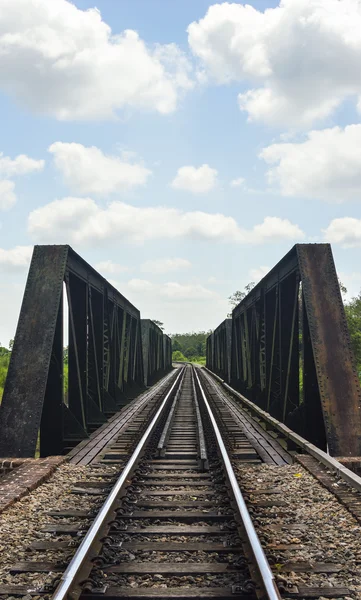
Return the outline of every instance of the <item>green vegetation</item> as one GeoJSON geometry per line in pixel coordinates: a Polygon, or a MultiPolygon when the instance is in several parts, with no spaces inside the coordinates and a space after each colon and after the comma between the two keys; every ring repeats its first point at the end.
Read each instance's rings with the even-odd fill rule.
{"type": "Polygon", "coordinates": [[[179,362],[187,361],[205,365],[206,359],[206,338],[212,332],[194,332],[182,334],[171,334],[173,354],[172,355],[172,360],[179,362]]]}
{"type": "Polygon", "coordinates": [[[183,354],[181,351],[177,350],[178,351],[173,351],[172,356],[172,360],[176,362],[186,362],[187,360],[187,359],[183,354]]]}
{"type": "MultiPolygon", "coordinates": [[[[11,355],[11,350],[4,347],[0,344],[0,401],[1,403],[5,382],[11,355]]],[[[13,340],[11,340],[8,346],[12,347],[13,340]]]]}
{"type": "Polygon", "coordinates": [[[64,396],[65,402],[68,406],[68,347],[65,347],[63,353],[63,376],[64,392],[64,396]]]}
{"type": "MultiPolygon", "coordinates": [[[[14,340],[9,340],[9,348],[3,347],[0,342],[0,404],[2,399],[4,388],[6,378],[12,350],[13,346],[14,340]]],[[[65,347],[63,356],[64,362],[64,390],[65,398],[67,398],[68,386],[68,347],[65,347]]]]}
{"type": "Polygon", "coordinates": [[[357,372],[361,381],[361,291],[357,296],[351,299],[345,306],[346,316],[348,324],[351,340],[351,344],[355,359],[357,372]]]}
{"type": "Polygon", "coordinates": [[[229,302],[231,306],[231,312],[227,314],[227,317],[230,318],[232,317],[232,311],[246,296],[252,290],[255,285],[255,283],[254,282],[250,282],[245,286],[244,291],[242,291],[238,290],[228,297],[229,302]]]}

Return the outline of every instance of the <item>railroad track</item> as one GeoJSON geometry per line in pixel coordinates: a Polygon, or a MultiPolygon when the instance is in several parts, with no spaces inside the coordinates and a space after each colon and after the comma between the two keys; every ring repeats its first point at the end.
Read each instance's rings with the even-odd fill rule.
{"type": "MultiPolygon", "coordinates": [[[[142,598],[216,598],[252,599],[259,597],[276,599],[280,597],[272,574],[257,537],[240,491],[216,421],[196,372],[190,366],[179,370],[178,376],[138,444],[60,580],[52,599],[83,597],[142,598]]],[[[63,523],[43,528],[48,534],[73,534],[84,527],[71,519],[68,525],[63,523]]],[[[12,571],[39,570],[42,565],[29,563],[15,566],[12,571]]],[[[59,512],[59,517],[77,518],[79,511],[59,512]]],[[[41,568],[56,571],[62,567],[48,564],[41,568]]],[[[37,544],[38,549],[50,546],[48,539],[45,545],[37,544]]],[[[83,491],[80,485],[75,491],[83,491]]],[[[93,491],[85,485],[84,490],[93,491]]]]}
{"type": "MultiPolygon", "coordinates": [[[[48,512],[51,522],[42,526],[38,539],[31,544],[34,559],[12,565],[11,573],[26,574],[44,572],[51,574],[48,587],[23,587],[24,595],[51,597],[55,600],[80,597],[95,600],[102,598],[219,598],[252,600],[258,598],[355,598],[348,589],[339,585],[331,588],[289,584],[286,574],[292,569],[338,574],[343,566],[330,562],[306,564],[299,559],[291,565],[279,565],[277,551],[300,548],[290,540],[283,544],[285,531],[297,535],[303,524],[289,522],[284,500],[277,488],[280,480],[278,467],[292,468],[293,456],[255,421],[237,408],[204,371],[187,366],[166,379],[168,384],[157,389],[157,398],[141,404],[139,412],[130,413],[127,428],[97,455],[92,445],[82,459],[88,464],[87,480],[77,482],[72,489],[73,497],[79,499],[79,506],[48,512]],[[46,552],[63,552],[62,559],[40,562],[35,555],[47,556],[46,552]],[[261,545],[269,557],[275,556],[270,568],[261,545]],[[77,551],[67,565],[66,553],[73,552],[77,551]],[[263,468],[268,470],[259,480],[259,470],[263,468]],[[257,538],[250,512],[262,542],[257,538]],[[236,479],[242,482],[243,497],[236,479]],[[270,540],[270,530],[276,538],[270,540]]],[[[21,596],[21,589],[8,586],[9,595],[21,596]]]]}
{"type": "Polygon", "coordinates": [[[177,379],[142,438],[128,464],[63,576],[52,599],[57,600],[82,593],[89,597],[108,596],[120,598],[129,597],[245,598],[267,597],[279,598],[278,591],[248,514],[212,412],[208,404],[198,378],[192,368],[186,366],[179,374],[177,379]],[[105,522],[114,510],[116,519],[106,525],[108,538],[93,566],[90,560],[105,522]],[[228,489],[224,484],[225,472],[229,481],[228,489]],[[82,583],[86,574],[89,578],[87,584],[82,583]],[[216,444],[223,464],[217,456],[216,444]],[[233,499],[228,493],[233,490],[233,499]],[[203,402],[200,408],[198,398],[203,402]]]}

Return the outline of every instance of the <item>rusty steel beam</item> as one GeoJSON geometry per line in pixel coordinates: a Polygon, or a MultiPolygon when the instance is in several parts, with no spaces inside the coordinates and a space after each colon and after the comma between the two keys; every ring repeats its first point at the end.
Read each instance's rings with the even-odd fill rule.
{"type": "MultiPolygon", "coordinates": [[[[330,244],[297,244],[281,260],[255,287],[232,312],[231,385],[262,408],[322,449],[328,448],[332,456],[361,456],[361,393],[352,353],[346,319],[330,244]]],[[[207,340],[207,365],[225,379],[229,379],[228,369],[229,347],[224,342],[225,321],[213,333],[207,340]]]]}
{"type": "MultiPolygon", "coordinates": [[[[25,457],[34,456],[39,430],[57,320],[62,294],[62,289],[68,251],[67,246],[51,246],[47,248],[36,246],[33,253],[9,366],[0,412],[0,456],[25,457]]],[[[54,420],[59,418],[59,400],[57,397],[54,406],[54,420]]]]}
{"type": "Polygon", "coordinates": [[[361,456],[361,391],[351,347],[348,328],[332,252],[329,244],[304,244],[296,246],[299,263],[305,307],[307,315],[323,415],[330,452],[333,456],[361,456]]]}
{"type": "Polygon", "coordinates": [[[68,246],[59,246],[35,246],[28,276],[0,411],[0,456],[27,457],[34,456],[40,432],[40,455],[61,454],[86,437],[144,387],[140,316],[139,311],[94,269],[68,246]],[[63,341],[63,306],[64,294],[67,299],[68,323],[68,390],[64,394],[63,341]]]}

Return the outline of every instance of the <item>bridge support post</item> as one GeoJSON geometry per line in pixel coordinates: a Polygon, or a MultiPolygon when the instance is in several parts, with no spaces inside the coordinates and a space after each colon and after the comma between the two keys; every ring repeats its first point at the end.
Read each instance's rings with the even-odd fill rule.
{"type": "Polygon", "coordinates": [[[326,244],[297,244],[297,252],[301,276],[305,311],[307,317],[319,392],[329,451],[334,456],[361,456],[361,392],[351,347],[349,333],[338,280],[330,245],[326,244]]]}

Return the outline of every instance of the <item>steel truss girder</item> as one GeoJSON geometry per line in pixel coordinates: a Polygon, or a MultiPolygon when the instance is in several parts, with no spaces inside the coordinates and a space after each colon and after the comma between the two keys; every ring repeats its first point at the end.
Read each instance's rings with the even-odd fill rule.
{"type": "Polygon", "coordinates": [[[161,328],[152,321],[148,319],[141,319],[141,325],[143,356],[144,374],[144,386],[151,386],[159,376],[166,372],[171,368],[172,362],[172,348],[171,339],[162,332],[161,328]]]}
{"type": "Polygon", "coordinates": [[[34,456],[40,429],[40,452],[42,456],[63,453],[65,448],[76,444],[88,435],[144,386],[140,317],[140,312],[96,271],[68,246],[35,246],[24,295],[0,412],[0,456],[27,457],[34,456]],[[67,296],[69,333],[68,368],[68,398],[64,397],[63,338],[63,293],[67,296]]]}
{"type": "MultiPolygon", "coordinates": [[[[255,287],[232,312],[232,324],[231,385],[236,388],[272,415],[323,449],[327,446],[332,456],[361,456],[361,392],[350,344],[349,333],[330,244],[297,244],[255,287]]],[[[214,362],[209,350],[217,346],[218,328],[207,341],[207,364],[214,362]]],[[[226,379],[228,374],[224,368],[222,375],[226,379]]]]}
{"type": "Polygon", "coordinates": [[[232,325],[232,319],[228,318],[219,325],[212,335],[208,336],[206,341],[207,365],[208,368],[218,375],[223,376],[228,383],[230,382],[231,372],[231,347],[232,325]]]}

